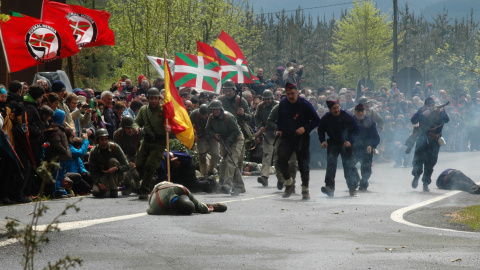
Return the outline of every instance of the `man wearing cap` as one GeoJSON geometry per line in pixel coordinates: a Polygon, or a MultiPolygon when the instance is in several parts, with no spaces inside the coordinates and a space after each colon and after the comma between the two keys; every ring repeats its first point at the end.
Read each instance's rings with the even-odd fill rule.
{"type": "MultiPolygon", "coordinates": [[[[369,99],[364,96],[360,98],[358,103],[363,105],[365,109],[365,112],[366,116],[376,123],[376,125],[378,132],[382,131],[384,127],[384,120],[382,116],[376,111],[371,108],[371,104],[369,99]]],[[[354,113],[354,109],[353,109],[349,112],[354,113]]]]}
{"type": "Polygon", "coordinates": [[[160,103],[160,91],[156,88],[153,87],[148,90],[148,105],[144,105],[140,110],[137,117],[135,119],[134,128],[144,128],[144,137],[136,158],[135,165],[141,177],[142,181],[139,191],[139,200],[146,200],[153,187],[151,184],[155,172],[160,165],[166,146],[166,132],[171,132],[171,127],[168,125],[164,125],[165,118],[162,106],[160,103]]]}
{"type": "Polygon", "coordinates": [[[194,196],[185,186],[164,181],[156,185],[153,190],[152,194],[149,198],[149,205],[146,212],[151,215],[189,215],[193,213],[198,213],[207,214],[211,212],[224,212],[227,210],[227,206],[221,203],[207,204],[198,201],[194,196]]]}
{"type": "Polygon", "coordinates": [[[89,158],[90,170],[92,181],[93,182],[92,191],[93,196],[98,197],[109,197],[114,198],[118,197],[118,185],[119,179],[123,173],[128,171],[129,167],[127,159],[122,149],[118,144],[109,141],[109,135],[106,129],[101,128],[96,131],[96,140],[98,144],[91,150],[89,158]]]}
{"type": "Polygon", "coordinates": [[[424,96],[424,94],[420,86],[421,86],[420,82],[417,81],[415,84],[415,87],[412,89],[411,94],[412,99],[415,96],[419,96],[417,97],[423,98],[424,96]]]}
{"type": "MultiPolygon", "coordinates": [[[[275,172],[277,179],[277,189],[282,190],[284,186],[285,180],[282,175],[280,168],[278,164],[278,154],[279,140],[277,136],[273,142],[274,150],[273,162],[275,167],[275,172]]],[[[278,112],[279,104],[276,104],[272,109],[268,117],[267,122],[267,126],[270,126],[275,132],[277,129],[277,124],[278,112]]],[[[295,183],[296,183],[295,179],[297,171],[297,163],[296,154],[297,153],[293,152],[288,163],[288,168],[293,181],[294,189],[295,191],[295,183]]],[[[285,90],[284,92],[280,99],[286,96],[285,90]]],[[[296,193],[293,190],[292,193],[296,193]]]]}
{"type": "Polygon", "coordinates": [[[263,140],[262,147],[263,145],[262,167],[261,176],[257,178],[257,182],[261,184],[265,187],[268,186],[268,181],[274,148],[273,144],[275,140],[275,127],[268,124],[268,118],[274,106],[278,104],[278,102],[274,101],[274,97],[272,91],[268,90],[265,90],[262,95],[262,101],[257,107],[255,115],[255,123],[259,130],[255,135],[256,139],[263,135],[263,140]]]}
{"type": "Polygon", "coordinates": [[[306,200],[310,199],[309,186],[309,166],[310,154],[309,150],[310,142],[310,132],[319,125],[320,119],[310,102],[299,96],[298,90],[295,84],[286,83],[286,98],[281,100],[279,105],[277,123],[277,134],[281,139],[279,143],[278,154],[278,163],[285,182],[285,190],[282,197],[287,198],[291,196],[295,187],[293,181],[288,165],[290,159],[293,152],[295,151],[300,171],[302,183],[302,199],[306,200]]]}
{"type": "Polygon", "coordinates": [[[218,141],[207,132],[206,131],[206,127],[209,114],[209,109],[207,104],[203,104],[198,108],[191,112],[190,117],[193,126],[195,131],[195,140],[197,149],[200,171],[203,176],[207,177],[214,174],[214,169],[220,158],[220,154],[219,150],[218,141]],[[210,159],[207,166],[207,154],[210,154],[210,159]]]}
{"type": "Polygon", "coordinates": [[[412,174],[414,178],[412,182],[412,187],[417,188],[419,179],[422,174],[423,190],[425,192],[429,192],[428,186],[431,182],[431,176],[433,172],[433,168],[437,161],[440,147],[439,140],[443,140],[442,135],[442,131],[444,124],[449,122],[449,117],[446,112],[442,109],[435,108],[435,102],[432,97],[428,97],[424,102],[425,106],[421,108],[412,116],[411,121],[413,125],[419,124],[419,135],[416,141],[414,156],[412,164],[413,165],[412,174]]]}
{"type": "Polygon", "coordinates": [[[60,102],[58,108],[59,109],[65,112],[65,127],[70,127],[75,133],[75,124],[72,118],[68,104],[65,104],[64,101],[67,95],[66,87],[64,83],[63,82],[59,80],[55,80],[52,84],[52,92],[57,94],[60,100],[60,102]]]}
{"type": "Polygon", "coordinates": [[[326,101],[329,111],[321,118],[318,130],[319,138],[322,148],[327,148],[327,165],[325,179],[325,186],[321,188],[321,191],[330,197],[334,197],[335,185],[335,179],[338,155],[341,155],[344,173],[350,196],[356,196],[358,184],[360,179],[354,163],[353,152],[353,145],[360,132],[360,129],[355,118],[346,111],[340,108],[339,100],[333,100],[331,99],[326,101]],[[325,134],[330,138],[327,141],[325,134]]]}
{"type": "Polygon", "coordinates": [[[135,165],[135,159],[140,147],[143,136],[141,132],[133,128],[134,121],[132,117],[128,116],[124,116],[122,119],[121,126],[114,134],[113,138],[114,142],[118,144],[122,149],[128,161],[129,165],[129,170],[123,174],[122,185],[123,183],[124,188],[122,191],[122,195],[130,195],[133,188],[137,189],[140,185],[140,181],[141,179],[135,165]]]}
{"type": "Polygon", "coordinates": [[[374,150],[380,142],[380,138],[377,130],[376,125],[372,120],[365,115],[365,107],[360,102],[355,108],[354,116],[360,128],[360,132],[353,146],[353,152],[355,161],[355,165],[359,161],[361,165],[361,179],[359,185],[359,191],[366,191],[369,185],[368,181],[371,175],[372,171],[372,162],[374,150]]]}

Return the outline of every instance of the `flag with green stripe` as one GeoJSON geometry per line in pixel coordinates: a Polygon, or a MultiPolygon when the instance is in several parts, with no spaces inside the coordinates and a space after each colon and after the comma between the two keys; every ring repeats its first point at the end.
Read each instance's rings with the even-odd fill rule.
{"type": "Polygon", "coordinates": [[[175,72],[174,79],[176,87],[193,87],[197,89],[203,89],[201,90],[216,92],[217,84],[220,79],[220,66],[215,62],[205,57],[181,53],[177,53],[175,59],[175,72]]]}

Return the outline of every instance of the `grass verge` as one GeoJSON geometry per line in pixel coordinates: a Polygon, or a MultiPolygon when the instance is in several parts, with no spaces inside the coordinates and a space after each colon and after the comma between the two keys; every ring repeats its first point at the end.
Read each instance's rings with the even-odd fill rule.
{"type": "Polygon", "coordinates": [[[473,205],[475,206],[470,206],[453,214],[451,222],[456,223],[464,224],[475,230],[476,230],[480,231],[480,205],[473,205]]]}

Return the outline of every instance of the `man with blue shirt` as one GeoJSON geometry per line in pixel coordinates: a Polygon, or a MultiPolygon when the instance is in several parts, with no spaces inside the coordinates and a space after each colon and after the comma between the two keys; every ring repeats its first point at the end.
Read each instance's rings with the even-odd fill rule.
{"type": "Polygon", "coordinates": [[[295,84],[286,83],[286,97],[280,101],[277,120],[277,130],[276,134],[280,137],[278,151],[278,164],[285,181],[285,190],[282,197],[287,198],[293,193],[294,185],[292,177],[289,170],[288,161],[295,151],[300,171],[302,183],[302,199],[306,200],[310,199],[309,188],[309,163],[310,155],[309,151],[310,141],[310,132],[319,125],[320,119],[310,102],[299,96],[298,90],[295,84]]]}
{"type": "Polygon", "coordinates": [[[325,180],[325,186],[321,188],[321,191],[330,197],[334,197],[335,185],[335,179],[338,155],[342,157],[342,163],[344,170],[344,174],[349,190],[350,196],[356,196],[359,182],[359,176],[355,166],[352,149],[356,138],[360,134],[360,129],[357,122],[353,116],[346,111],[340,108],[339,100],[326,100],[329,111],[321,119],[318,128],[318,132],[319,138],[322,148],[327,148],[327,164],[325,180]],[[328,136],[328,140],[326,140],[326,133],[328,136]]]}

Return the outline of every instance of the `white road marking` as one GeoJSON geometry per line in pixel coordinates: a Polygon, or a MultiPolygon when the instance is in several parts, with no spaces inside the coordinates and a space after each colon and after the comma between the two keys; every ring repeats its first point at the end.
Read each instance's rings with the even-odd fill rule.
{"type": "Polygon", "coordinates": [[[403,218],[404,214],[415,209],[426,206],[430,204],[434,203],[452,196],[462,192],[463,191],[452,191],[447,193],[425,201],[412,205],[399,209],[393,212],[390,217],[393,221],[410,226],[415,227],[422,228],[439,230],[444,231],[456,232],[467,233],[473,233],[478,234],[478,232],[459,231],[457,230],[441,228],[424,226],[407,221],[403,218]]]}

